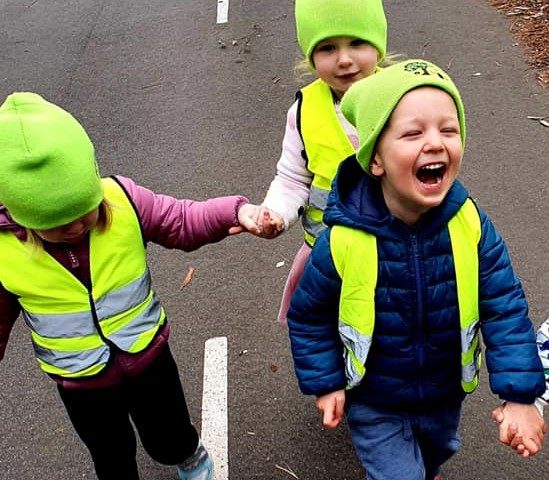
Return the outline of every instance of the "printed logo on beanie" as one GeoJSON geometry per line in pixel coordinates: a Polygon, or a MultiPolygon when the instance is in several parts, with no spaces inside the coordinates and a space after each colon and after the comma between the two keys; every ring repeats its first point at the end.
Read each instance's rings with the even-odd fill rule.
{"type": "Polygon", "coordinates": [[[412,61],[404,64],[404,71],[413,73],[416,75],[434,75],[444,80],[449,80],[449,78],[440,70],[432,64],[426,62],[420,61],[412,61]]]}

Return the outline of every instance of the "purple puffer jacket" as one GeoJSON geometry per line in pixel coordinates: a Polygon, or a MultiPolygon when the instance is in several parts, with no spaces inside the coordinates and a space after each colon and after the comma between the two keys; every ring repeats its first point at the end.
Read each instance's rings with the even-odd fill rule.
{"type": "MultiPolygon", "coordinates": [[[[241,205],[249,201],[241,195],[215,198],[204,201],[179,200],[169,196],[158,194],[138,185],[130,179],[120,176],[114,178],[126,191],[135,208],[141,224],[145,241],[156,243],[164,247],[190,251],[195,250],[206,244],[220,241],[228,235],[229,228],[238,225],[237,213],[241,205]]],[[[111,355],[110,365],[96,378],[84,380],[53,379],[67,388],[97,388],[116,384],[125,378],[137,375],[152,362],[168,341],[170,326],[166,323],[148,348],[138,354],[128,354],[121,352],[111,355]]],[[[84,284],[89,285],[90,281],[88,235],[76,245],[44,243],[44,249],[70,271],[84,284]]],[[[0,285],[0,361],[4,355],[9,335],[21,309],[16,297],[0,285]]],[[[24,242],[27,231],[12,220],[4,206],[0,205],[0,231],[10,231],[24,242]]]]}

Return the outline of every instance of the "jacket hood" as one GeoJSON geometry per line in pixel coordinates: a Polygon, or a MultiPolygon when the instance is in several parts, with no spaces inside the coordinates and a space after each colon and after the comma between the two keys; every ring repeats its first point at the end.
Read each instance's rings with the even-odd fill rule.
{"type": "MultiPolygon", "coordinates": [[[[333,183],[324,215],[324,221],[328,226],[341,225],[362,229],[379,237],[392,237],[397,233],[390,225],[401,225],[397,230],[410,229],[405,223],[391,214],[384,200],[379,180],[365,173],[358,163],[355,154],[341,163],[333,183]]],[[[456,180],[442,203],[424,214],[414,229],[419,228],[422,235],[428,235],[439,230],[456,214],[468,197],[468,192],[462,184],[456,180]]]]}

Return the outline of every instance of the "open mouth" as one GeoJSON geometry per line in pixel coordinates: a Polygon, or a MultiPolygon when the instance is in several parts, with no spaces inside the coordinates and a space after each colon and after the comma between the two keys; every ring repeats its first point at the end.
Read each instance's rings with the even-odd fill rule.
{"type": "Polygon", "coordinates": [[[435,185],[442,182],[444,175],[446,171],[447,167],[444,163],[434,163],[425,165],[419,168],[416,173],[416,177],[421,183],[429,185],[435,185]]]}

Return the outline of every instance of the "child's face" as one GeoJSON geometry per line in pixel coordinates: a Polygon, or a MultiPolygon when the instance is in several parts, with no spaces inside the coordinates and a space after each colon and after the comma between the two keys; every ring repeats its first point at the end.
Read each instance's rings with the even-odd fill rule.
{"type": "Polygon", "coordinates": [[[410,225],[416,223],[421,215],[442,202],[457,176],[461,164],[462,148],[457,110],[452,97],[441,89],[430,87],[422,87],[411,91],[404,95],[393,112],[378,142],[371,168],[372,174],[381,178],[383,194],[387,205],[392,214],[410,225]]]}
{"type": "Polygon", "coordinates": [[[313,51],[312,60],[319,77],[330,86],[339,99],[353,83],[374,73],[378,60],[378,53],[375,47],[363,40],[352,37],[331,37],[318,43],[313,51]]]}
{"type": "Polygon", "coordinates": [[[36,233],[40,238],[48,242],[55,243],[65,243],[74,244],[82,240],[87,233],[96,226],[99,216],[99,209],[97,208],[76,220],[68,224],[58,227],[46,230],[37,230],[36,233]]]}

